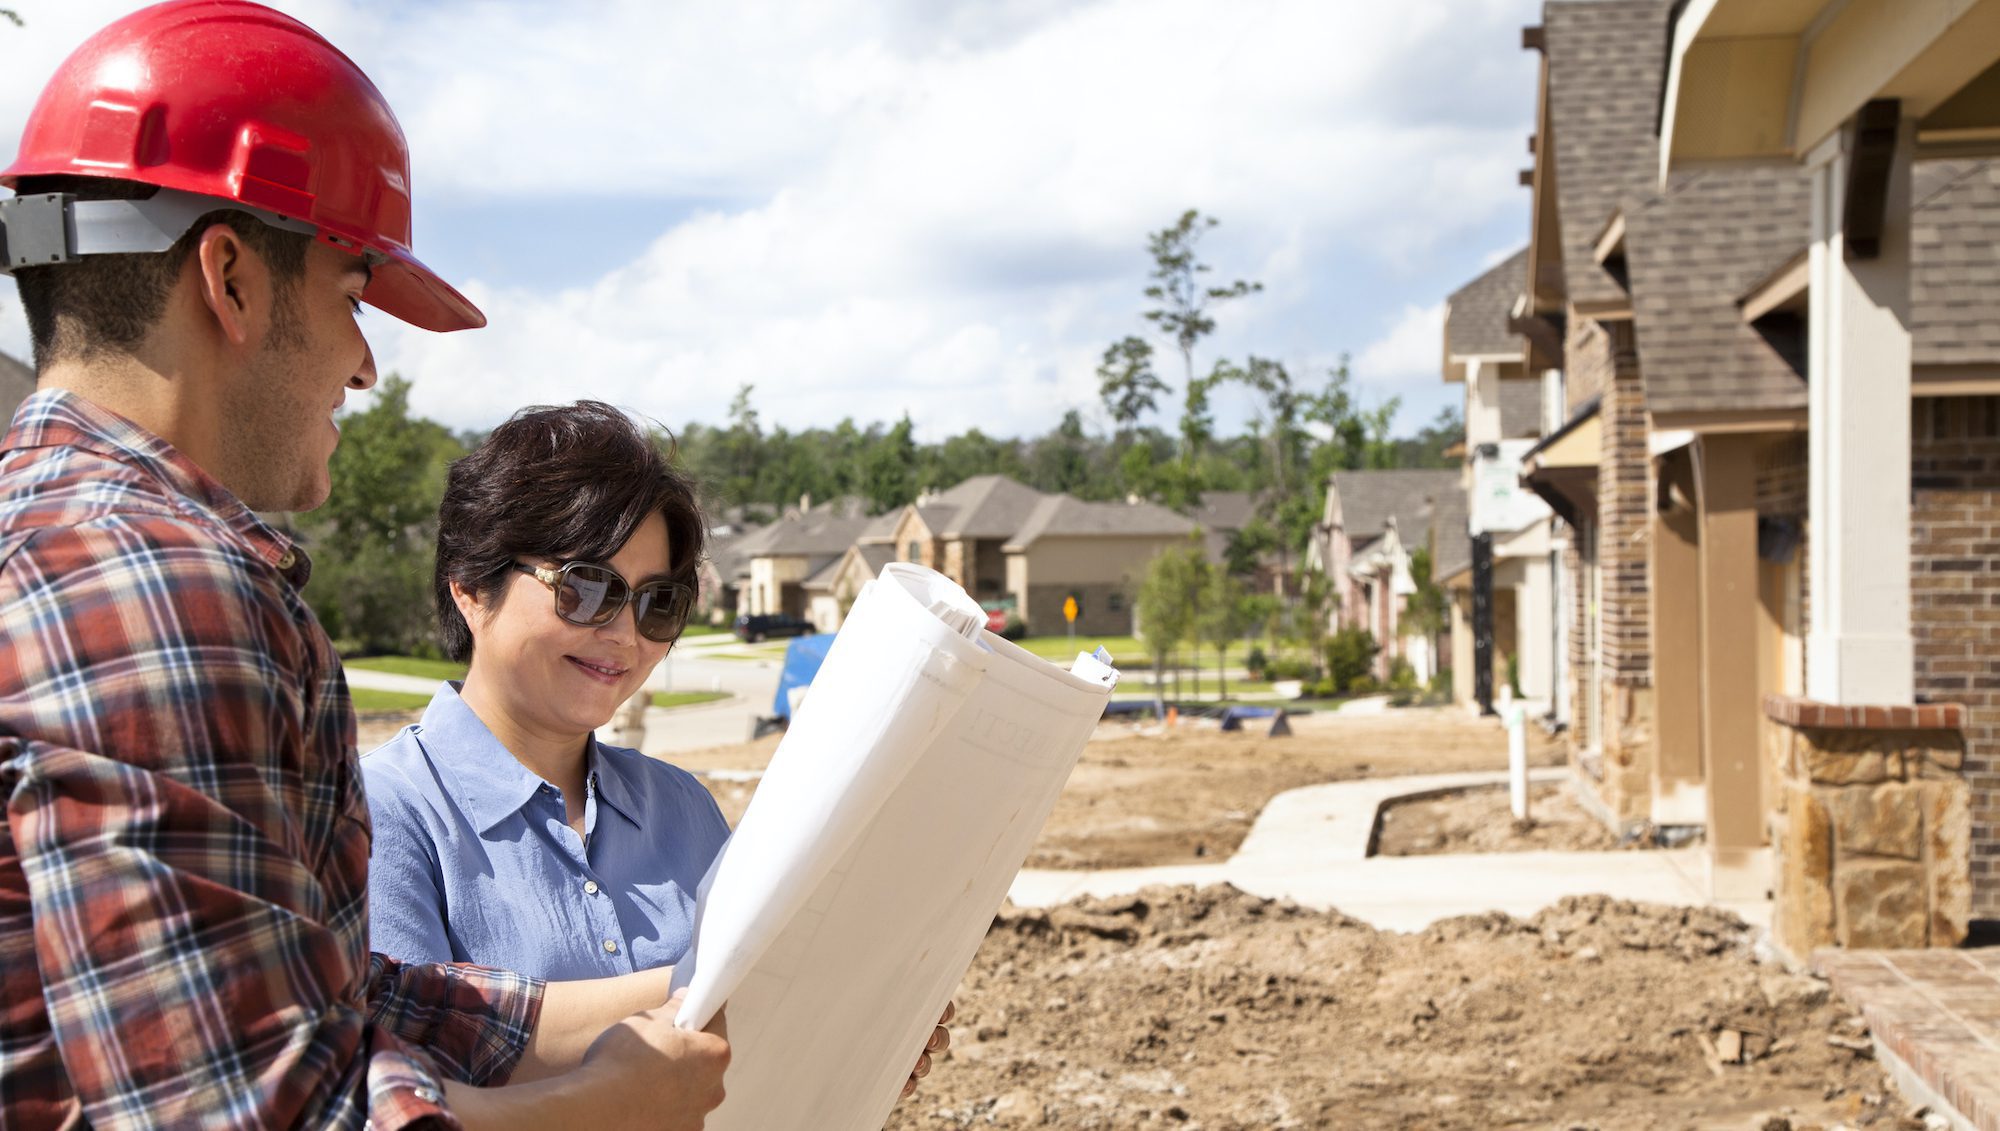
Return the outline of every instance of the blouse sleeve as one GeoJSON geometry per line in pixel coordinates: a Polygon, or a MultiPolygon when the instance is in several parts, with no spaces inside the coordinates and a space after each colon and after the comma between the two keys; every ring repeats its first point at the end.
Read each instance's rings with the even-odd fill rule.
{"type": "Polygon", "coordinates": [[[447,963],[455,960],[447,932],[448,914],[441,877],[438,847],[420,815],[420,800],[413,796],[400,772],[380,752],[362,759],[373,837],[368,875],[371,950],[406,963],[447,963]]]}

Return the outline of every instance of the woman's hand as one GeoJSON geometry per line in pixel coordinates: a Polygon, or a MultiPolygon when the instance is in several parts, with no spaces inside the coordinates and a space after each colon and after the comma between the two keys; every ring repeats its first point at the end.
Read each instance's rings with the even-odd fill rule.
{"type": "Polygon", "coordinates": [[[944,1052],[950,1045],[950,1032],[947,1027],[955,1014],[955,1002],[948,1002],[938,1023],[922,1051],[910,1076],[903,1087],[900,1098],[907,1098],[915,1092],[919,1081],[928,1075],[932,1066],[931,1054],[944,1052]]]}

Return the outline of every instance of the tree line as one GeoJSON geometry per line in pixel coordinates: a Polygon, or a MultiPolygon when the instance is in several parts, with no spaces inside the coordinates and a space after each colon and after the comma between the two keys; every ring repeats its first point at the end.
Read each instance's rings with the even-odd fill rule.
{"type": "MultiPolygon", "coordinates": [[[[1096,371],[1106,428],[1093,428],[1074,407],[1039,437],[998,437],[976,428],[935,442],[919,442],[911,418],[795,430],[763,424],[751,385],[738,389],[723,423],[690,423],[659,441],[700,484],[712,516],[735,512],[751,523],[771,520],[805,496],[818,500],[858,496],[872,514],[886,512],[977,475],[1002,473],[1042,491],[1101,501],[1136,496],[1188,512],[1207,491],[1259,492],[1263,508],[1232,546],[1224,574],[1241,580],[1260,556],[1300,552],[1322,510],[1328,473],[1346,469],[1448,466],[1447,450],[1463,436],[1455,409],[1409,437],[1391,436],[1396,400],[1363,406],[1344,363],[1322,373],[1296,376],[1282,363],[1257,355],[1197,363],[1199,349],[1227,305],[1252,300],[1263,288],[1248,279],[1212,286],[1198,244],[1217,222],[1192,210],[1147,239],[1152,265],[1136,327],[1151,332],[1177,364],[1177,388],[1158,372],[1156,343],[1136,332],[1109,344],[1096,371]],[[1219,435],[1213,409],[1214,393],[1227,386],[1249,391],[1259,409],[1239,435],[1219,435]],[[1177,420],[1159,419],[1177,395],[1177,420]]],[[[426,653],[432,648],[429,586],[436,514],[447,466],[484,439],[409,413],[407,380],[391,373],[366,408],[342,417],[342,441],[332,459],[333,496],[321,510],[293,519],[316,562],[306,595],[336,641],[348,653],[426,653]]],[[[1254,606],[1250,615],[1264,623],[1296,612],[1254,606]]]]}

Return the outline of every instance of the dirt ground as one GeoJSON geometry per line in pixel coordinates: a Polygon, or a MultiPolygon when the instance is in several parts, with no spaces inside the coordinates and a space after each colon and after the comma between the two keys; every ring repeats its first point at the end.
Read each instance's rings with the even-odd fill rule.
{"type": "MultiPolygon", "coordinates": [[[[953,1049],[888,1125],[895,1131],[997,1127],[1252,1129],[1705,1129],[1922,1128],[1870,1058],[1863,1025],[1817,981],[1757,960],[1749,928],[1723,912],[1642,907],[1595,897],[1564,902],[1523,923],[1498,914],[1454,920],[1410,936],[1220,887],[1166,889],[1042,910],[1003,909],[958,993],[953,1049]]],[[[1448,709],[1296,718],[1288,739],[1187,724],[1166,734],[1107,724],[1089,745],[1029,862],[1031,866],[1090,868],[1182,862],[1232,854],[1269,798],[1287,789],[1342,779],[1505,767],[1504,734],[1494,725],[1448,709]]],[[[1397,807],[1384,829],[1385,850],[1471,851],[1608,846],[1610,841],[1565,797],[1537,794],[1537,826],[1516,833],[1501,790],[1397,807]]],[[[776,738],[675,757],[708,783],[734,824],[778,742],[776,738]]],[[[1554,765],[1558,752],[1531,729],[1531,762],[1554,765]]],[[[381,717],[376,742],[407,721],[381,717]]]]}
{"type": "Polygon", "coordinates": [[[1575,851],[1606,850],[1620,847],[1616,837],[1578,804],[1567,787],[1549,783],[1530,788],[1528,820],[1519,822],[1513,816],[1509,792],[1505,788],[1472,790],[1388,805],[1382,809],[1376,853],[1386,856],[1537,851],[1575,851]]]}
{"type": "MultiPolygon", "coordinates": [[[[1194,862],[1233,855],[1266,803],[1277,794],[1298,787],[1367,777],[1506,768],[1505,738],[1497,724],[1449,708],[1401,710],[1374,716],[1319,714],[1292,717],[1293,736],[1270,738],[1257,731],[1223,733],[1211,723],[1189,722],[1171,730],[1107,722],[1086,748],[1029,859],[1027,867],[1092,869],[1194,862]]],[[[774,735],[756,742],[675,756],[676,763],[694,772],[761,770],[779,741],[774,735]]],[[[706,779],[732,825],[747,805],[755,782],[706,779]]],[[[1530,763],[1555,765],[1559,757],[1547,737],[1530,728],[1530,763]]]]}
{"type": "Polygon", "coordinates": [[[1217,888],[1152,888],[1135,897],[1083,901],[1046,911],[1003,909],[958,994],[953,1049],[888,1125],[895,1130],[990,1127],[1255,1129],[1289,1128],[1556,1129],[1918,1127],[1867,1054],[1862,1024],[1818,982],[1753,960],[1750,930],[1725,912],[1640,907],[1599,897],[1568,900],[1523,923],[1498,914],[1447,921],[1415,936],[1381,932],[1346,918],[1217,888]]]}

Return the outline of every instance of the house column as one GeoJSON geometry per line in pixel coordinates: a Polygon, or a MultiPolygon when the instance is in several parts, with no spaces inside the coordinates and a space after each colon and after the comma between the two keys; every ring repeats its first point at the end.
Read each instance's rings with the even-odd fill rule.
{"type": "Polygon", "coordinates": [[[1900,119],[1896,102],[1873,102],[1807,158],[1813,177],[1809,315],[1810,527],[1807,691],[1810,698],[1830,704],[1905,705],[1913,701],[1910,565],[1911,417],[1910,232],[1914,122],[1900,119]]]}
{"type": "Polygon", "coordinates": [[[1661,826],[1704,825],[1708,819],[1703,745],[1701,571],[1694,479],[1686,450],[1665,455],[1659,489],[1671,497],[1656,499],[1649,544],[1651,577],[1650,597],[1653,629],[1653,673],[1657,708],[1652,821],[1661,826]]]}
{"type": "Polygon", "coordinates": [[[1707,435],[1697,442],[1701,689],[1702,748],[1707,756],[1707,826],[1712,896],[1719,899],[1762,899],[1769,886],[1765,844],[1758,652],[1745,637],[1760,623],[1756,495],[1756,436],[1707,435]]]}
{"type": "Polygon", "coordinates": [[[1552,578],[1547,554],[1539,554],[1521,559],[1524,581],[1516,590],[1516,655],[1520,657],[1520,677],[1523,693],[1529,699],[1550,703],[1553,711],[1553,681],[1552,662],[1555,638],[1552,578]]]}

